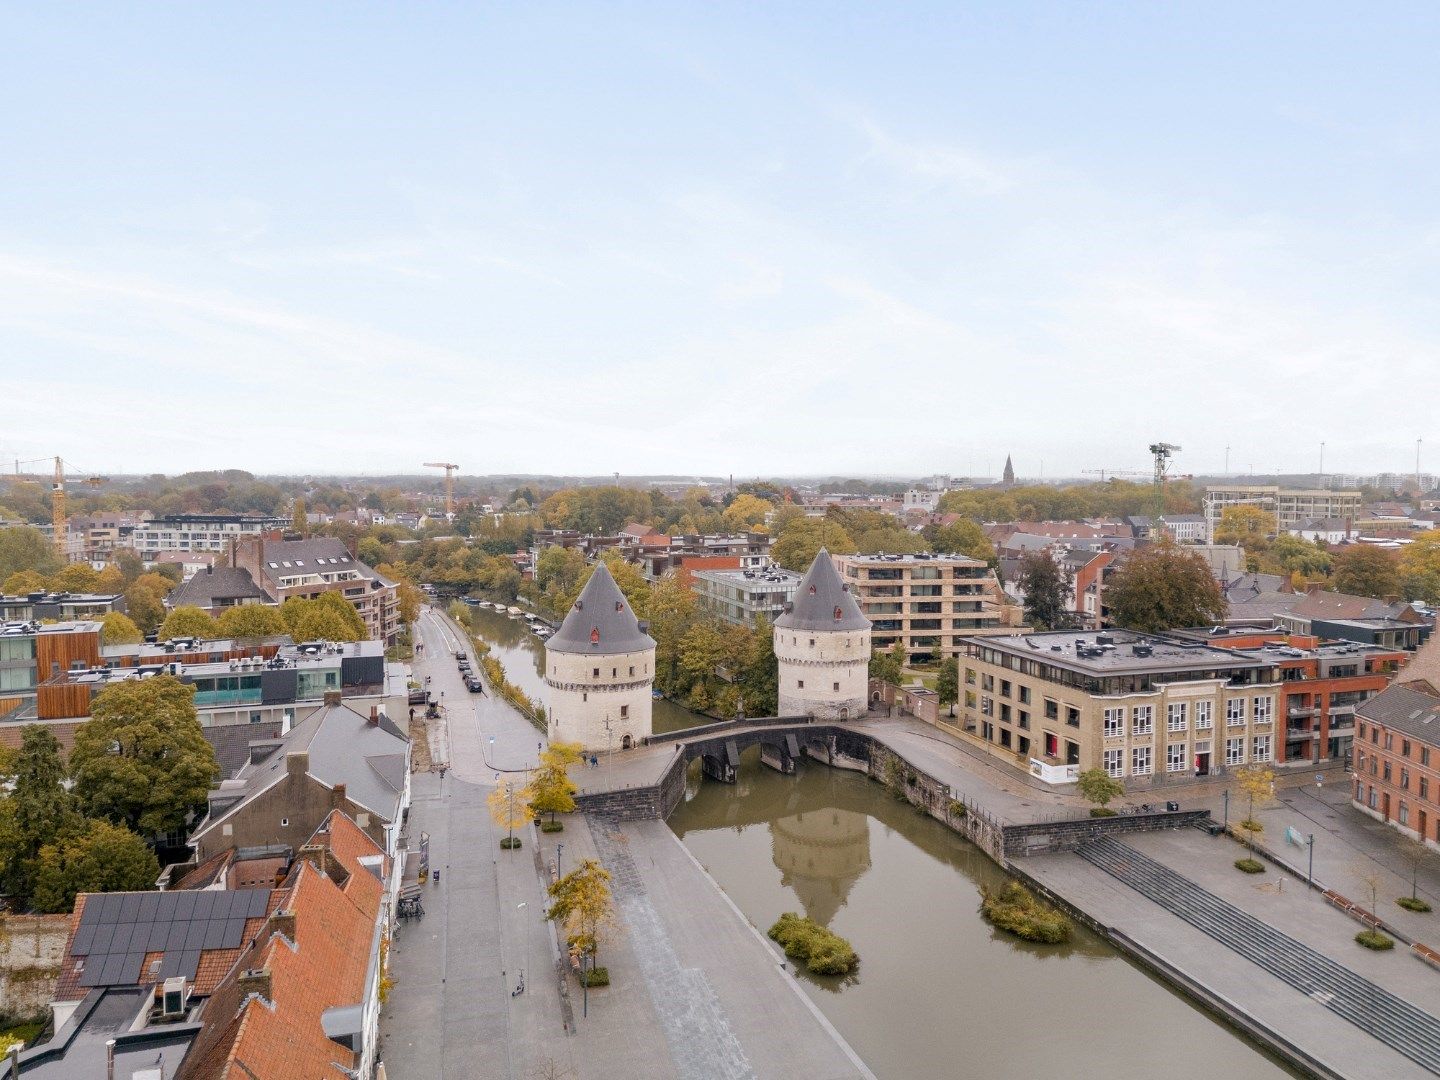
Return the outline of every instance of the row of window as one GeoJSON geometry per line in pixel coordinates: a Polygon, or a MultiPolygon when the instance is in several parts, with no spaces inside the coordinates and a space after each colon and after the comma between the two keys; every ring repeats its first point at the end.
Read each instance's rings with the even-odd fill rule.
{"type": "MultiPolygon", "coordinates": [[[[1391,761],[1379,757],[1373,754],[1368,755],[1363,751],[1356,751],[1355,766],[1357,772],[1368,771],[1370,775],[1379,777],[1387,782],[1392,781],[1393,769],[1391,761]]],[[[1411,790],[1411,773],[1407,766],[1402,765],[1398,771],[1399,777],[1398,784],[1400,788],[1407,791],[1411,790]]],[[[1430,791],[1428,777],[1418,776],[1418,794],[1421,799],[1428,799],[1430,791]]]]}
{"type": "MultiPolygon", "coordinates": [[[[1362,722],[1358,726],[1358,740],[1365,740],[1368,732],[1369,741],[1374,745],[1380,745],[1380,729],[1373,725],[1368,725],[1362,722]]],[[[1419,747],[1419,763],[1423,766],[1429,766],[1430,760],[1431,748],[1422,743],[1419,747]]],[[[1400,755],[1407,758],[1411,756],[1412,745],[1410,739],[1402,737],[1400,755]]],[[[1388,751],[1394,751],[1394,732],[1384,732],[1383,748],[1388,751]]]]}
{"type": "MultiPolygon", "coordinates": [[[[1165,766],[1167,774],[1189,771],[1192,765],[1186,742],[1168,744],[1165,748],[1165,766]]],[[[1153,748],[1148,745],[1130,748],[1130,776],[1143,776],[1152,774],[1154,758],[1153,748]]],[[[1244,765],[1246,761],[1246,738],[1242,736],[1225,739],[1225,765],[1230,766],[1244,765]]],[[[1125,776],[1125,750],[1121,748],[1103,750],[1103,765],[1108,775],[1118,778],[1125,776]]],[[[1253,736],[1250,761],[1260,763],[1271,761],[1273,752],[1272,737],[1268,734],[1253,736]]],[[[1201,751],[1197,743],[1197,755],[1208,752],[1208,742],[1201,751]]],[[[1193,764],[1197,770],[1201,764],[1198,759],[1193,764]]]]}
{"type": "MultiPolygon", "coordinates": [[[[1166,705],[1166,724],[1168,732],[1179,732],[1187,730],[1190,724],[1190,702],[1171,702],[1166,705]]],[[[1105,738],[1120,737],[1125,734],[1126,706],[1106,707],[1103,712],[1103,734],[1105,738]]],[[[1130,711],[1133,735],[1147,735],[1154,732],[1154,705],[1134,705],[1130,711]]],[[[1244,727],[1246,722],[1246,699],[1237,697],[1226,700],[1226,727],[1244,727]]],[[[1254,697],[1251,702],[1253,720],[1257,724],[1270,723],[1273,716],[1273,699],[1269,697],[1254,697]]],[[[1201,731],[1213,727],[1213,701],[1198,701],[1194,703],[1194,726],[1201,731]]]]}

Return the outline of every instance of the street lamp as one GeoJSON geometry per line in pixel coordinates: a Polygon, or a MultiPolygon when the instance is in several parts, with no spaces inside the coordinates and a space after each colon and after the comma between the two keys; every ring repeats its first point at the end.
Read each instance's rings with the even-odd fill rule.
{"type": "Polygon", "coordinates": [[[1315,834],[1309,833],[1307,838],[1308,854],[1307,887],[1313,887],[1313,856],[1315,840],[1315,834]]]}
{"type": "Polygon", "coordinates": [[[1228,830],[1228,809],[1230,793],[1228,788],[1223,791],[1224,811],[1224,828],[1228,830]]]}
{"type": "Polygon", "coordinates": [[[557,878],[562,877],[561,862],[563,855],[563,842],[557,843],[557,878]]]}

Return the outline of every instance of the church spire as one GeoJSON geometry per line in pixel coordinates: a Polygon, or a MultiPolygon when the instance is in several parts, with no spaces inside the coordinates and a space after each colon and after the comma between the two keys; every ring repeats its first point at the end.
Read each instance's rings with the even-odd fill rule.
{"type": "Polygon", "coordinates": [[[1014,486],[1016,479],[1011,457],[1008,453],[1007,456],[1002,477],[1002,483],[1007,486],[1014,486]]]}

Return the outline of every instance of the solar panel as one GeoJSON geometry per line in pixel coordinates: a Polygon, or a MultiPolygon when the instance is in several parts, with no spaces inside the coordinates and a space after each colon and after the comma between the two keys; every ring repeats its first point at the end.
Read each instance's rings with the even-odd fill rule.
{"type": "Polygon", "coordinates": [[[224,933],[226,926],[226,922],[213,920],[205,924],[205,931],[202,945],[202,949],[214,949],[222,947],[224,942],[224,933]]]}
{"type": "Polygon", "coordinates": [[[138,981],[145,956],[142,952],[129,952],[122,956],[122,964],[117,981],[121,983],[133,983],[138,981]]]}
{"type": "Polygon", "coordinates": [[[164,948],[166,952],[183,950],[189,927],[189,922],[174,922],[169,925],[169,931],[164,948]]]}
{"type": "Polygon", "coordinates": [[[108,953],[111,940],[114,935],[116,928],[113,924],[104,924],[97,926],[95,936],[91,948],[91,953],[103,955],[108,953]]]}
{"type": "Polygon", "coordinates": [[[224,942],[223,947],[227,948],[238,947],[243,943],[245,922],[244,918],[232,918],[225,921],[224,942]]]}
{"type": "Polygon", "coordinates": [[[202,948],[205,937],[207,923],[202,922],[191,922],[187,924],[188,930],[183,948],[189,950],[202,948]]]}
{"type": "Polygon", "coordinates": [[[153,922],[159,913],[162,893],[146,893],[141,896],[141,903],[137,918],[141,922],[153,922]]]}
{"type": "Polygon", "coordinates": [[[172,924],[161,922],[151,923],[151,932],[145,949],[149,952],[164,951],[172,924]]]}
{"type": "Polygon", "coordinates": [[[193,979],[198,969],[200,950],[186,950],[181,956],[178,974],[182,975],[188,979],[193,979]]]}
{"type": "Polygon", "coordinates": [[[115,985],[122,981],[121,974],[124,968],[126,959],[124,954],[112,954],[105,957],[103,969],[100,976],[100,985],[115,985]]]}
{"type": "Polygon", "coordinates": [[[142,896],[136,893],[122,894],[121,899],[120,913],[116,921],[122,923],[133,923],[138,920],[142,896]]]}
{"type": "Polygon", "coordinates": [[[91,944],[95,935],[97,927],[93,922],[88,922],[82,915],[82,920],[72,943],[71,950],[74,955],[85,955],[89,953],[91,944]]]}
{"type": "Polygon", "coordinates": [[[233,893],[227,891],[216,893],[214,901],[209,917],[213,920],[228,918],[233,899],[233,893]]]}
{"type": "Polygon", "coordinates": [[[209,920],[217,894],[209,891],[196,893],[195,904],[189,916],[192,920],[209,920]]]}
{"type": "Polygon", "coordinates": [[[164,954],[157,978],[162,981],[178,974],[182,954],[178,951],[171,951],[164,954]]]}
{"type": "Polygon", "coordinates": [[[198,894],[191,892],[176,893],[175,910],[171,917],[180,920],[189,920],[194,909],[198,894]]]}

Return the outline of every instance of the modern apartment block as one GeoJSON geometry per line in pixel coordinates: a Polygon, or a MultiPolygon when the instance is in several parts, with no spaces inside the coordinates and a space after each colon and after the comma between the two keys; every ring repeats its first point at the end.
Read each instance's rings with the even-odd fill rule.
{"type": "Polygon", "coordinates": [[[1440,848],[1440,698],[1429,681],[1417,680],[1395,684],[1359,706],[1353,768],[1353,806],[1435,848],[1440,848]]]}
{"type": "Polygon", "coordinates": [[[0,623],[101,619],[112,611],[126,612],[126,604],[123,594],[96,594],[37,592],[17,595],[0,595],[0,623]]]}
{"type": "Polygon", "coordinates": [[[1057,631],[971,640],[961,661],[961,698],[955,719],[941,718],[940,723],[986,752],[1051,784],[1074,782],[1082,771],[1099,766],[1131,788],[1147,788],[1228,771],[1249,763],[1274,761],[1279,734],[1277,668],[1271,660],[1200,644],[1117,630],[1109,632],[1057,631]]]}
{"type": "Polygon", "coordinates": [[[1213,485],[1207,487],[1203,500],[1203,508],[1206,521],[1206,539],[1212,543],[1223,511],[1228,507],[1240,505],[1257,506],[1274,514],[1281,532],[1312,521],[1333,518],[1354,519],[1361,510],[1362,494],[1357,490],[1290,489],[1272,485],[1213,485]]]}
{"type": "Polygon", "coordinates": [[[257,587],[276,604],[291,598],[315,599],[325,592],[338,592],[355,607],[364,622],[369,637],[393,644],[401,628],[397,585],[349,553],[343,542],[335,537],[290,541],[270,540],[262,536],[251,536],[237,542],[232,555],[235,568],[246,572],[257,587]]]}
{"type": "Polygon", "coordinates": [[[969,641],[978,636],[1012,633],[1020,622],[1021,608],[1007,602],[993,571],[982,561],[955,554],[833,555],[837,569],[872,624],[872,644],[877,651],[891,648],[897,640],[902,643],[910,663],[961,655],[969,641]]]}
{"type": "Polygon", "coordinates": [[[774,566],[755,570],[700,570],[689,573],[691,588],[697,595],[702,606],[724,620],[737,625],[753,626],[757,617],[764,615],[773,625],[776,618],[784,612],[786,604],[793,600],[802,575],[774,566]]]}
{"type": "Polygon", "coordinates": [[[152,560],[162,551],[198,551],[221,552],[228,550],[231,541],[242,536],[254,536],[266,533],[278,533],[290,527],[291,518],[242,515],[189,514],[159,517],[137,525],[131,535],[131,543],[142,559],[152,560]]]}

